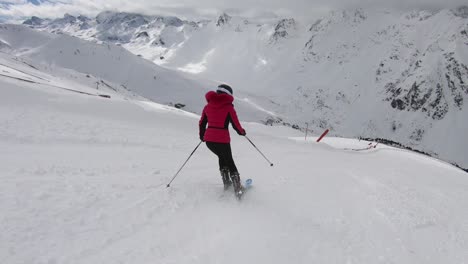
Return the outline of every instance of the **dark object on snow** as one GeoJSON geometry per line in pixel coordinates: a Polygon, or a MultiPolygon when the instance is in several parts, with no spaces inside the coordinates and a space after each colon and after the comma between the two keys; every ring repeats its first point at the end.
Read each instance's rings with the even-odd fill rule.
{"type": "Polygon", "coordinates": [[[181,103],[177,103],[173,106],[176,107],[174,108],[181,109],[187,105],[181,103]]]}
{"type": "Polygon", "coordinates": [[[145,31],[138,33],[136,37],[137,38],[143,38],[141,37],[145,38],[149,38],[149,34],[145,31]]]}

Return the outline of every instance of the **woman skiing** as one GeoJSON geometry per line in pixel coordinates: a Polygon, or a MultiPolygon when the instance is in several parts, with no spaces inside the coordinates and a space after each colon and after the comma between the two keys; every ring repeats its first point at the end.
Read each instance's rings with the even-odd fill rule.
{"type": "Polygon", "coordinates": [[[230,141],[230,136],[228,128],[230,122],[239,135],[245,136],[246,134],[239,121],[233,105],[233,91],[231,87],[225,84],[221,84],[217,88],[216,92],[212,91],[208,92],[205,96],[208,104],[204,107],[199,124],[199,132],[200,140],[204,141],[209,149],[218,156],[219,162],[219,167],[225,190],[229,188],[230,184],[234,186],[234,192],[239,199],[243,193],[244,189],[241,184],[240,177],[232,156],[230,141]]]}

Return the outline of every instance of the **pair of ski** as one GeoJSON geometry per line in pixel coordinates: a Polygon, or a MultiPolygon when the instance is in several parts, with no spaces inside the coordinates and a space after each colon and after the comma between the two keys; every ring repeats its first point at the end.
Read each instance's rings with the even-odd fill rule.
{"type": "Polygon", "coordinates": [[[241,200],[243,196],[252,186],[253,181],[251,180],[253,179],[246,179],[244,182],[242,191],[238,193],[235,193],[236,198],[239,200],[241,200]]]}

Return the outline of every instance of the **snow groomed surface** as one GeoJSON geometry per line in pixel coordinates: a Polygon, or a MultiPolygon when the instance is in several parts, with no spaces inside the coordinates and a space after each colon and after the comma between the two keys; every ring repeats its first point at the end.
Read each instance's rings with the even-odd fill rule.
{"type": "MultiPolygon", "coordinates": [[[[198,142],[197,124],[199,116],[154,103],[127,99],[109,91],[111,98],[101,98],[7,78],[0,78],[0,175],[0,261],[4,263],[241,263],[467,263],[468,257],[468,181],[467,174],[447,164],[421,155],[382,146],[366,151],[347,150],[364,146],[369,143],[328,137],[319,144],[304,140],[297,131],[281,127],[269,127],[253,123],[244,123],[248,135],[276,166],[270,167],[244,138],[233,136],[233,153],[243,179],[252,178],[256,184],[239,203],[231,193],[223,191],[215,156],[204,146],[199,149],[169,189],[164,187],[198,142]]],[[[61,87],[86,88],[55,79],[61,87]]]]}

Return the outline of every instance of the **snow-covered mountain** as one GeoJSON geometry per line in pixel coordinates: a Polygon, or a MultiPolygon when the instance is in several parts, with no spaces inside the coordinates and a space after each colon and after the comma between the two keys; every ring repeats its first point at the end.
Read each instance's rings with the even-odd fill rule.
{"type": "Polygon", "coordinates": [[[23,23],[31,27],[59,34],[64,33],[100,43],[113,43],[124,47],[134,53],[165,67],[192,73],[211,80],[222,80],[232,84],[235,90],[246,92],[249,102],[276,114],[265,122],[291,123],[305,128],[305,121],[316,132],[330,127],[336,135],[359,137],[385,138],[431,154],[468,168],[468,141],[463,139],[468,127],[468,111],[466,104],[468,97],[468,6],[452,10],[416,10],[412,11],[364,9],[334,11],[320,18],[311,18],[311,22],[294,19],[256,18],[247,19],[223,14],[211,20],[195,21],[186,21],[173,17],[153,16],[125,13],[103,12],[95,18],[77,17],[66,15],[62,19],[44,20],[34,17],[23,23]]]}
{"type": "Polygon", "coordinates": [[[328,137],[318,144],[311,139],[306,142],[300,132],[286,127],[243,122],[249,136],[274,164],[272,168],[246,139],[233,135],[233,153],[242,178],[253,178],[254,186],[239,203],[231,191],[223,190],[216,157],[202,144],[169,188],[164,187],[199,142],[197,127],[199,116],[177,109],[127,96],[104,86],[97,91],[92,83],[86,86],[86,76],[70,69],[55,70],[49,73],[20,57],[0,53],[0,260],[7,264],[38,263],[94,264],[99,263],[176,263],[180,264],[255,263],[265,264],[352,263],[370,264],[379,263],[415,264],[466,263],[468,259],[468,179],[465,173],[447,163],[415,153],[383,146],[367,149],[369,142],[328,137]],[[110,95],[110,99],[102,97],[97,93],[110,95]]]}
{"type": "MultiPolygon", "coordinates": [[[[200,112],[205,103],[204,95],[206,91],[216,88],[216,83],[166,69],[152,63],[129,52],[125,49],[111,44],[97,44],[66,35],[59,35],[35,31],[20,25],[0,25],[0,50],[17,56],[39,70],[53,74],[58,71],[73,71],[70,75],[64,74],[66,78],[78,79],[83,83],[98,90],[110,89],[130,97],[145,98],[155,102],[178,107],[196,113],[200,112]]],[[[248,102],[240,101],[237,103],[240,115],[245,116],[245,120],[258,121],[271,115],[248,102]]]]}

